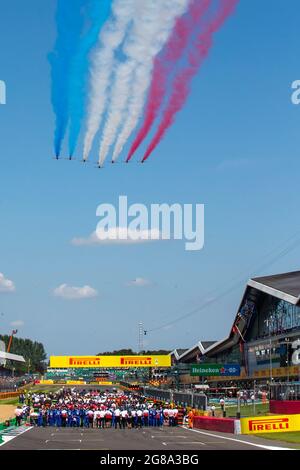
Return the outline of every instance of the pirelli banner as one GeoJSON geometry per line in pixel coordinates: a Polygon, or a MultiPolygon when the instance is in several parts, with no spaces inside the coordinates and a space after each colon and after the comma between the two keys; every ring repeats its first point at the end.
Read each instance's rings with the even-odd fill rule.
{"type": "Polygon", "coordinates": [[[242,434],[251,434],[268,433],[281,432],[296,431],[300,431],[300,414],[295,414],[291,415],[276,415],[259,417],[241,418],[241,430],[242,434]]]}
{"type": "Polygon", "coordinates": [[[134,368],[167,367],[171,367],[171,355],[144,356],[50,356],[50,368],[134,368]]]}

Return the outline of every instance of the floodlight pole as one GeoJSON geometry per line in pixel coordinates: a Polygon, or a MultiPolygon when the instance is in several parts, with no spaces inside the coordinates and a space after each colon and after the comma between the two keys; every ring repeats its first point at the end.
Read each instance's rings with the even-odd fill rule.
{"type": "Polygon", "coordinates": [[[253,412],[255,416],[256,410],[256,401],[255,403],[256,395],[256,380],[254,380],[254,388],[253,392],[254,396],[253,408],[253,412]]]}
{"type": "Polygon", "coordinates": [[[267,325],[269,333],[269,360],[270,366],[269,364],[270,376],[270,386],[272,383],[272,345],[271,332],[271,328],[270,321],[272,317],[271,317],[266,320],[265,321],[267,325]]]}
{"type": "Polygon", "coordinates": [[[241,406],[240,395],[240,390],[238,390],[237,403],[237,414],[236,418],[239,419],[240,419],[241,415],[241,409],[240,404],[241,406]]]}
{"type": "Polygon", "coordinates": [[[138,335],[138,346],[139,352],[140,354],[143,350],[143,323],[141,322],[139,322],[138,335]]]}

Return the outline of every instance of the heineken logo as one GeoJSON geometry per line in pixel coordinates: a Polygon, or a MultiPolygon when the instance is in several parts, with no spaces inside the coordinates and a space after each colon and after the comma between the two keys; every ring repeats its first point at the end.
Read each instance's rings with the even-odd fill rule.
{"type": "Polygon", "coordinates": [[[220,364],[196,364],[191,366],[190,374],[193,376],[240,376],[240,365],[234,364],[226,364],[228,365],[220,364]]]}

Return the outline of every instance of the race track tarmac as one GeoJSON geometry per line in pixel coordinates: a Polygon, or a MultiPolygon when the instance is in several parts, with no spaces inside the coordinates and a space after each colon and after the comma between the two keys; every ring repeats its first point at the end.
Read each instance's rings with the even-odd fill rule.
{"type": "Polygon", "coordinates": [[[158,428],[128,429],[123,430],[110,428],[104,430],[80,428],[59,428],[48,427],[44,428],[33,428],[6,443],[0,447],[0,451],[7,450],[107,450],[199,450],[269,450],[293,448],[293,445],[281,443],[255,437],[226,434],[207,431],[189,430],[181,427],[173,428],[166,427],[158,428]]]}

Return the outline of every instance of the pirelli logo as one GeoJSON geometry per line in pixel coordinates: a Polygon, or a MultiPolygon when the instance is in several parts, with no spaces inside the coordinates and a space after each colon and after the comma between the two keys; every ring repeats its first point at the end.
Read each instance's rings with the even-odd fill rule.
{"type": "Polygon", "coordinates": [[[90,357],[69,357],[69,366],[100,366],[101,363],[100,358],[90,357]]]}
{"type": "Polygon", "coordinates": [[[249,426],[249,431],[256,432],[264,432],[271,431],[280,430],[284,431],[289,429],[289,418],[267,418],[265,419],[255,419],[249,420],[248,424],[249,426]]]}
{"type": "Polygon", "coordinates": [[[126,357],[121,357],[120,360],[120,364],[123,366],[151,366],[152,364],[152,359],[151,357],[139,358],[132,356],[134,357],[128,357],[130,356],[126,357]]]}

